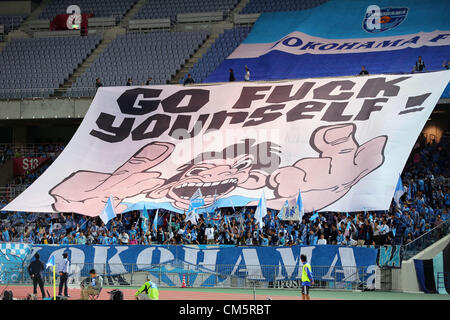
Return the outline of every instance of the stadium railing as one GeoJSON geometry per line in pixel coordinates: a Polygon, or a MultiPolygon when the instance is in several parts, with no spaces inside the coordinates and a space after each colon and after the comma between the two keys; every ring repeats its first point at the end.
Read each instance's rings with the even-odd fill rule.
{"type": "MultiPolygon", "coordinates": [[[[236,265],[202,265],[176,264],[164,264],[150,265],[93,263],[87,264],[71,264],[71,271],[68,282],[69,286],[73,288],[78,288],[81,281],[89,275],[89,270],[95,269],[97,273],[103,277],[104,286],[139,286],[146,281],[147,274],[151,274],[151,279],[156,282],[159,287],[183,287],[183,281],[187,287],[212,287],[249,289],[253,288],[264,289],[275,288],[297,289],[301,287],[301,267],[293,266],[263,265],[248,266],[236,270],[236,265]],[[284,280],[281,275],[282,269],[297,275],[290,280],[284,280]]],[[[315,278],[313,288],[317,289],[340,290],[360,290],[366,288],[365,281],[371,274],[366,273],[367,267],[342,267],[336,268],[329,266],[312,266],[312,271],[315,278]]],[[[20,269],[12,269],[0,272],[0,285],[28,285],[32,283],[27,271],[27,265],[20,269]]],[[[44,273],[45,285],[52,284],[53,274],[50,267],[44,273]]]]}
{"type": "Polygon", "coordinates": [[[410,242],[402,246],[402,254],[403,260],[407,260],[411,258],[418,253],[438,240],[449,234],[450,228],[450,219],[447,220],[437,226],[436,226],[426,233],[417,238],[410,242]]]}

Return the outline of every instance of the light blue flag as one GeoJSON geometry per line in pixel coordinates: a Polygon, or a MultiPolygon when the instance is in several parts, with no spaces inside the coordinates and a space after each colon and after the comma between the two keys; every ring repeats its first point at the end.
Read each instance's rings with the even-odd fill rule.
{"type": "Polygon", "coordinates": [[[142,218],[141,221],[141,228],[145,235],[147,233],[148,229],[148,219],[142,218]]]}
{"type": "Polygon", "coordinates": [[[319,218],[318,212],[314,212],[313,214],[309,219],[310,221],[314,221],[318,218],[319,218]]]}
{"type": "Polygon", "coordinates": [[[105,207],[99,216],[104,223],[106,225],[110,220],[115,218],[116,217],[116,213],[115,213],[113,204],[112,199],[112,197],[109,197],[108,201],[106,203],[105,207]]]}
{"type": "Polygon", "coordinates": [[[267,212],[266,200],[264,192],[264,190],[262,194],[262,195],[258,202],[258,206],[257,206],[255,214],[255,218],[260,229],[265,226],[262,219],[267,215],[267,212]]]}
{"type": "Polygon", "coordinates": [[[55,266],[55,259],[53,255],[49,258],[49,259],[46,265],[46,268],[55,266]]]}
{"type": "Polygon", "coordinates": [[[157,226],[159,218],[158,213],[159,215],[159,208],[158,208],[155,214],[155,217],[153,223],[153,227],[152,229],[154,233],[157,233],[157,226]]]}
{"type": "Polygon", "coordinates": [[[212,204],[210,213],[215,213],[215,212],[217,208],[216,196],[216,192],[215,192],[213,200],[213,204],[212,204]]]}
{"type": "Polygon", "coordinates": [[[286,200],[283,206],[280,210],[278,214],[277,213],[277,217],[279,220],[283,220],[285,218],[285,214],[288,209],[289,211],[289,207],[288,200],[286,200]]]}
{"type": "Polygon", "coordinates": [[[49,233],[50,235],[53,231],[53,222],[51,222],[49,229],[49,233]]]}
{"type": "Polygon", "coordinates": [[[393,197],[395,202],[398,207],[400,206],[400,197],[404,194],[403,185],[400,174],[399,176],[396,188],[394,193],[394,197],[393,197]]]}
{"type": "Polygon", "coordinates": [[[144,207],[142,211],[141,212],[141,218],[145,219],[149,219],[148,210],[146,204],[147,203],[144,203],[144,207]]]}
{"type": "Polygon", "coordinates": [[[190,202],[188,212],[192,210],[193,209],[201,207],[205,205],[204,199],[200,189],[199,187],[197,190],[190,199],[190,202]]]}
{"type": "Polygon", "coordinates": [[[298,208],[299,214],[299,221],[303,221],[302,220],[304,213],[304,206],[302,200],[301,193],[300,189],[299,192],[297,199],[297,203],[296,203],[298,208]]]}

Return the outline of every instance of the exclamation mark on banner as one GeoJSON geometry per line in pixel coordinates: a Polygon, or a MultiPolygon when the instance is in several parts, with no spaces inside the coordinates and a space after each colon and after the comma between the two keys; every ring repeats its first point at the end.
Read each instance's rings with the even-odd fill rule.
{"type": "Polygon", "coordinates": [[[414,107],[421,106],[426,99],[431,95],[431,93],[427,93],[422,95],[411,97],[409,97],[405,107],[406,110],[399,112],[399,115],[408,114],[406,113],[416,112],[420,111],[424,109],[424,107],[416,108],[412,108],[414,107]]]}

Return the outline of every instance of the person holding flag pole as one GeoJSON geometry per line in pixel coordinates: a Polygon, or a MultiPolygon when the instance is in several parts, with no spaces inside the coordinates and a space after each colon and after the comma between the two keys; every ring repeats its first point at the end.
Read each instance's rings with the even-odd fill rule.
{"type": "Polygon", "coordinates": [[[107,201],[104,208],[100,214],[99,216],[103,222],[105,226],[106,226],[108,222],[116,217],[116,215],[113,204],[112,197],[110,196],[107,201]]]}
{"type": "Polygon", "coordinates": [[[53,273],[53,300],[56,300],[56,268],[55,259],[53,255],[49,258],[49,260],[46,265],[46,268],[51,267],[52,267],[53,273]]]}
{"type": "Polygon", "coordinates": [[[159,219],[159,208],[158,208],[155,214],[155,216],[153,222],[152,230],[156,238],[157,231],[157,227],[159,219]]]}
{"type": "Polygon", "coordinates": [[[259,200],[255,213],[255,218],[259,227],[260,231],[264,227],[264,223],[262,219],[267,215],[267,208],[265,195],[263,190],[261,198],[259,200]]]}
{"type": "Polygon", "coordinates": [[[396,187],[393,198],[394,198],[394,203],[395,201],[396,206],[400,208],[400,199],[401,197],[404,193],[403,183],[402,182],[400,174],[398,180],[396,187]]]}

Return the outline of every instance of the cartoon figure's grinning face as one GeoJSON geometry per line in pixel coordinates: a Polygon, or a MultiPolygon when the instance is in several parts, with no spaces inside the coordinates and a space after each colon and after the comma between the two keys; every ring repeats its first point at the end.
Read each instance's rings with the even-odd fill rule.
{"type": "Polygon", "coordinates": [[[206,205],[212,204],[215,196],[217,198],[221,197],[233,191],[238,185],[243,183],[249,178],[250,170],[252,166],[253,157],[249,155],[235,159],[232,163],[224,160],[210,160],[204,163],[194,165],[184,172],[178,182],[172,185],[168,193],[169,197],[179,202],[190,204],[189,203],[190,198],[199,188],[204,198],[206,205]]]}
{"type": "Polygon", "coordinates": [[[167,197],[174,200],[173,205],[182,209],[189,209],[190,198],[199,188],[205,201],[205,207],[213,204],[215,196],[218,199],[230,193],[238,187],[249,189],[258,189],[265,185],[267,176],[278,167],[280,161],[277,146],[269,142],[257,145],[253,145],[253,140],[248,139],[238,144],[232,145],[217,153],[205,153],[198,155],[195,159],[177,169],[179,173],[167,180],[165,184],[158,189],[151,192],[147,195],[150,198],[156,198],[167,197]]]}

